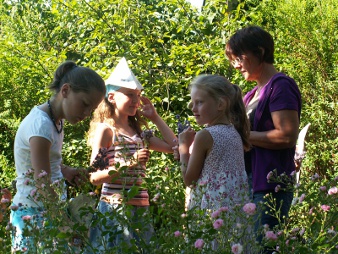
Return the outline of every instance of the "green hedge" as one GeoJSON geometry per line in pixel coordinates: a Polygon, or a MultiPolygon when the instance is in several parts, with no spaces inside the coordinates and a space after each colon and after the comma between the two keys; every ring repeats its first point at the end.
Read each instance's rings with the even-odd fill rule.
{"type": "MultiPolygon", "coordinates": [[[[32,107],[47,100],[49,94],[46,88],[52,79],[53,72],[60,63],[67,59],[75,60],[79,64],[95,69],[106,79],[121,56],[125,56],[130,62],[130,66],[145,88],[145,93],[155,104],[158,111],[172,128],[176,128],[175,115],[189,116],[187,105],[189,98],[187,87],[192,78],[201,73],[216,73],[225,75],[233,82],[239,84],[245,92],[255,84],[245,82],[242,76],[230,66],[224,54],[224,45],[231,34],[239,28],[249,24],[256,24],[264,27],[273,34],[276,44],[276,67],[294,78],[299,85],[303,98],[303,110],[301,120],[301,127],[310,122],[311,126],[306,140],[308,153],[303,165],[309,173],[331,174],[337,171],[337,146],[338,142],[337,111],[337,50],[338,38],[336,29],[338,21],[337,1],[303,0],[276,1],[272,0],[254,1],[233,1],[231,8],[227,8],[227,1],[208,1],[200,13],[183,0],[158,1],[106,0],[89,1],[81,0],[62,1],[56,0],[49,3],[41,0],[30,1],[6,1],[0,8],[1,35],[0,40],[0,86],[2,93],[0,100],[0,128],[2,157],[0,164],[2,170],[11,177],[14,170],[13,155],[13,144],[15,133],[19,123],[32,107]]],[[[85,138],[89,120],[75,126],[66,125],[65,132],[64,158],[66,162],[76,166],[86,166],[88,162],[89,150],[86,146],[85,138]]],[[[160,155],[154,154],[155,161],[160,155]]]]}

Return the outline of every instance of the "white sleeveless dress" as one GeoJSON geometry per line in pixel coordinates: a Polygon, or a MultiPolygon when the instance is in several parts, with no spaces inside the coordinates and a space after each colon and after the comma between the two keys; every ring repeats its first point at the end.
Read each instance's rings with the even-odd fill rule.
{"type": "Polygon", "coordinates": [[[199,206],[202,209],[208,209],[215,210],[226,206],[230,208],[236,204],[243,204],[249,201],[247,179],[244,162],[244,152],[241,137],[233,125],[217,125],[205,128],[211,134],[214,143],[211,151],[206,158],[199,178],[195,186],[191,190],[188,205],[188,210],[195,206],[199,206]]]}

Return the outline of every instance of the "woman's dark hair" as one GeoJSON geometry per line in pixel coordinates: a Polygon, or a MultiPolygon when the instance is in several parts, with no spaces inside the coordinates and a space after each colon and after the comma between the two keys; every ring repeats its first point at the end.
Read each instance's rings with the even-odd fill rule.
{"type": "Polygon", "coordinates": [[[249,26],[239,30],[234,34],[230,38],[226,45],[225,53],[231,61],[234,56],[237,57],[249,52],[255,55],[262,62],[273,64],[274,62],[274,42],[272,37],[269,33],[258,26],[249,26]]]}
{"type": "Polygon", "coordinates": [[[91,69],[86,67],[77,66],[75,62],[71,61],[66,61],[60,65],[55,72],[53,81],[50,85],[49,88],[56,93],[59,92],[63,84],[68,83],[71,87],[74,92],[83,92],[90,93],[94,89],[101,92],[105,94],[106,89],[104,81],[101,76],[91,69]]]}

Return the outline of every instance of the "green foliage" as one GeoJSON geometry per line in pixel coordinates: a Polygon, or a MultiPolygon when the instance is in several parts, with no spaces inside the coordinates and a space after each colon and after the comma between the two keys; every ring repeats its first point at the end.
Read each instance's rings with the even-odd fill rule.
{"type": "MultiPolygon", "coordinates": [[[[242,75],[231,67],[224,54],[224,46],[231,33],[250,23],[262,26],[272,33],[275,40],[275,60],[277,68],[293,77],[300,87],[303,103],[301,126],[311,123],[306,142],[307,153],[302,166],[303,187],[313,199],[313,203],[322,203],[328,197],[318,194],[309,176],[317,172],[324,179],[334,178],[338,169],[338,135],[337,106],[338,86],[337,81],[338,69],[336,48],[338,48],[338,2],[334,0],[290,0],[286,1],[264,0],[246,0],[234,1],[214,0],[206,1],[201,12],[197,12],[184,0],[159,1],[111,0],[30,1],[24,0],[13,1],[7,0],[0,7],[0,87],[1,91],[0,106],[0,148],[1,186],[10,186],[15,175],[13,148],[15,133],[20,122],[34,106],[45,102],[50,95],[46,88],[53,78],[53,72],[62,61],[68,59],[98,71],[106,79],[122,55],[129,60],[130,66],[145,88],[144,94],[151,99],[159,113],[172,129],[177,129],[175,115],[180,114],[183,118],[193,121],[187,105],[190,98],[187,87],[192,78],[201,73],[218,73],[226,76],[234,83],[239,84],[245,93],[255,85],[243,80],[242,75]]],[[[176,165],[171,156],[152,152],[147,182],[151,198],[160,193],[160,199],[152,202],[151,208],[155,225],[169,232],[165,240],[179,227],[184,207],[184,188],[179,172],[173,169],[176,165]]],[[[66,124],[63,157],[65,164],[81,167],[88,167],[90,152],[85,140],[89,119],[74,126],[66,124]]],[[[323,253],[328,250],[326,246],[334,240],[329,234],[322,235],[317,230],[328,219],[321,215],[316,223],[304,225],[298,220],[293,221],[289,228],[299,226],[312,228],[305,233],[306,244],[302,246],[301,241],[297,241],[298,253],[311,252],[310,248],[323,253]]],[[[293,217],[307,218],[306,202],[292,212],[293,217]]],[[[1,224],[2,247],[8,246],[9,239],[5,232],[5,225],[1,224]]],[[[333,208],[330,214],[338,212],[333,208]]]]}

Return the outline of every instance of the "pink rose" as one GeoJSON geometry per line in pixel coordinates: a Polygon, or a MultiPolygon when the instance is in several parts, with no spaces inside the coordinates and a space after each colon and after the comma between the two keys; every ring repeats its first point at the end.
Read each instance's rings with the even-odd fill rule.
{"type": "Polygon", "coordinates": [[[201,249],[202,249],[204,245],[204,243],[203,239],[197,239],[194,245],[196,247],[194,248],[201,249]]]}
{"type": "Polygon", "coordinates": [[[267,180],[270,180],[273,175],[273,173],[274,172],[270,171],[267,176],[267,180]]]}
{"type": "Polygon", "coordinates": [[[227,207],[222,207],[218,209],[220,210],[218,211],[225,212],[229,210],[229,208],[227,207]]]}
{"type": "Polygon", "coordinates": [[[161,194],[159,193],[157,193],[152,200],[155,202],[157,202],[161,194]]]}
{"type": "Polygon", "coordinates": [[[36,195],[37,189],[32,189],[30,193],[30,196],[33,197],[34,197],[35,193],[36,195]]]}
{"type": "Polygon", "coordinates": [[[178,237],[182,235],[183,234],[179,231],[175,231],[174,234],[175,237],[178,237]]]}
{"type": "Polygon", "coordinates": [[[218,211],[214,211],[211,215],[212,218],[216,218],[219,217],[220,211],[221,210],[216,210],[218,211]]]}
{"type": "Polygon", "coordinates": [[[319,177],[318,173],[315,173],[311,178],[311,180],[314,180],[319,179],[320,175],[319,177]]]}
{"type": "Polygon", "coordinates": [[[338,193],[338,188],[337,187],[333,187],[329,189],[328,192],[329,195],[333,195],[338,193]]]}
{"type": "Polygon", "coordinates": [[[24,215],[26,216],[22,216],[22,220],[24,221],[28,221],[32,219],[33,218],[29,215],[24,215]]]}
{"type": "Polygon", "coordinates": [[[47,176],[47,172],[46,171],[42,171],[39,175],[38,173],[38,178],[43,178],[41,177],[47,176]]]}
{"type": "Polygon", "coordinates": [[[214,229],[218,230],[219,229],[223,226],[224,222],[222,219],[217,219],[213,224],[214,229]]]}
{"type": "Polygon", "coordinates": [[[242,253],[243,249],[242,245],[238,243],[233,245],[232,244],[231,251],[232,249],[232,253],[237,254],[238,254],[242,253]]]}
{"type": "Polygon", "coordinates": [[[302,203],[303,202],[305,198],[305,194],[302,194],[299,199],[299,203],[302,203]]]}
{"type": "Polygon", "coordinates": [[[297,233],[300,229],[297,227],[291,230],[293,231],[290,232],[294,233],[297,233]]]}
{"type": "Polygon", "coordinates": [[[243,206],[243,210],[246,214],[251,215],[255,214],[256,210],[256,205],[253,203],[248,203],[243,206]]]}
{"type": "Polygon", "coordinates": [[[330,206],[328,205],[322,205],[321,208],[324,209],[322,210],[326,212],[330,210],[330,206]]]}
{"type": "Polygon", "coordinates": [[[277,240],[277,235],[272,231],[267,231],[265,235],[266,238],[270,240],[277,240]]]}
{"type": "Polygon", "coordinates": [[[309,214],[312,215],[313,213],[314,207],[311,207],[309,211],[309,214]]]}

